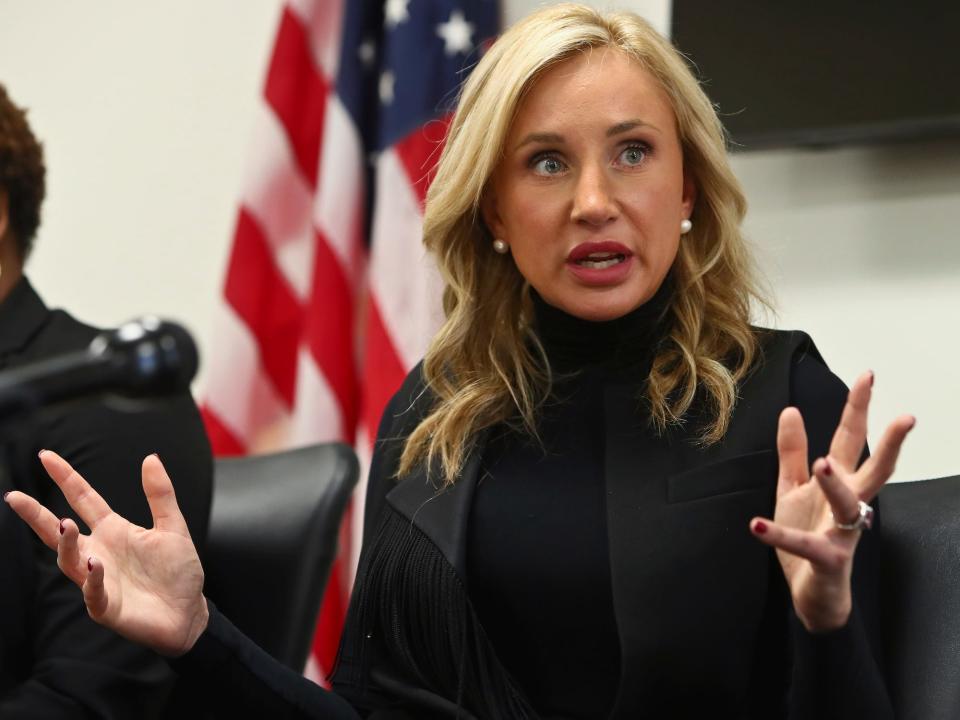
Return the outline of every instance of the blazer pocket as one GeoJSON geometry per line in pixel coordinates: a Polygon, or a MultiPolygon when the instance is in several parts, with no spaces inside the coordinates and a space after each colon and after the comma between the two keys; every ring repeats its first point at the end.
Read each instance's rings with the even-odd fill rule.
{"type": "Polygon", "coordinates": [[[687,502],[748,491],[775,488],[778,471],[778,458],[775,450],[770,449],[738,456],[706,465],[669,477],[667,497],[668,503],[687,502]]]}

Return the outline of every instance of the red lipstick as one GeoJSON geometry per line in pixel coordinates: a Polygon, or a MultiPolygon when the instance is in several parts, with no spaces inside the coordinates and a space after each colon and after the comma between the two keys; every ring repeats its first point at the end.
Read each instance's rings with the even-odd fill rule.
{"type": "Polygon", "coordinates": [[[570,252],[566,261],[566,267],[582,283],[595,286],[615,285],[623,281],[629,273],[634,261],[634,254],[623,244],[614,241],[582,242],[570,252]]]}

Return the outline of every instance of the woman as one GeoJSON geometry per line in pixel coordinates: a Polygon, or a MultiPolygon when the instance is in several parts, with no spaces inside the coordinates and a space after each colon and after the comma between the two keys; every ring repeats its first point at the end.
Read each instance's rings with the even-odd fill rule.
{"type": "Polygon", "coordinates": [[[69,522],[61,538],[54,517],[19,492],[6,499],[59,556],[64,570],[82,588],[93,618],[173,657],[182,671],[211,682],[217,705],[317,717],[818,717],[890,717],[891,711],[873,649],[875,558],[862,532],[873,518],[869,503],[888,476],[913,419],[905,415],[890,426],[872,457],[861,465],[872,374],[859,378],[848,396],[804,334],[764,331],[749,326],[749,308],[757,299],[739,226],[745,203],[726,161],[722,130],[709,102],[677,53],[639,18],[564,4],[541,10],[506,32],[473,71],[464,89],[427,202],[423,235],[445,278],[446,323],[384,414],[370,476],[363,552],[334,681],[336,696],[285,675],[203,601],[202,571],[186,537],[167,476],[156,458],[144,461],[144,488],[157,522],[154,531],[132,528],[94,495],[60,457],[45,451],[41,462],[94,529],[85,537],[69,522]],[[146,576],[132,569],[151,555],[146,576]]]}
{"type": "MultiPolygon", "coordinates": [[[[175,676],[160,658],[91,622],[75,589],[46,554],[12,516],[0,517],[0,539],[5,559],[0,574],[4,594],[0,615],[0,717],[57,719],[82,716],[100,718],[159,717],[174,686],[175,676]]],[[[141,408],[135,413],[119,410],[98,401],[81,402],[5,422],[0,433],[0,487],[4,492],[15,489],[33,494],[63,518],[71,511],[34,460],[40,447],[53,446],[69,456],[119,512],[137,522],[147,522],[151,515],[138,489],[127,481],[146,453],[159,452],[177,477],[184,513],[199,544],[205,538],[212,483],[212,456],[197,408],[187,392],[160,404],[141,408]]],[[[42,149],[25,117],[0,84],[0,370],[8,370],[86,348],[100,332],[60,310],[48,308],[24,274],[24,265],[32,249],[45,193],[45,168],[42,149]]]]}

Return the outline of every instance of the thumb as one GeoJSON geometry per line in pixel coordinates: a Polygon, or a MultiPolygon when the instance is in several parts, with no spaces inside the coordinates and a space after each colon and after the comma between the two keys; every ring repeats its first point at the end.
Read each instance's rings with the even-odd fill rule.
{"type": "Polygon", "coordinates": [[[142,466],[142,484],[153,519],[155,528],[162,531],[176,533],[188,538],[190,537],[186,523],[177,503],[171,479],[167,473],[158,455],[154,454],[144,459],[142,466]]]}

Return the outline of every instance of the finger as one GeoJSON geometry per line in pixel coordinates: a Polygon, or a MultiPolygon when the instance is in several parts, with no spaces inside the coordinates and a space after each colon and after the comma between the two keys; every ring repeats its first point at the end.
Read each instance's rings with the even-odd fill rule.
{"type": "Polygon", "coordinates": [[[103,617],[107,610],[108,604],[108,597],[104,582],[104,566],[100,560],[92,556],[87,559],[86,567],[87,571],[85,580],[82,585],[84,600],[90,617],[96,621],[103,617]]]}
{"type": "Polygon", "coordinates": [[[844,548],[833,543],[822,533],[811,532],[783,526],[765,518],[754,518],[750,525],[751,531],[760,541],[772,547],[806,559],[817,566],[832,570],[841,570],[848,559],[849,554],[844,548]]]}
{"type": "Polygon", "coordinates": [[[57,551],[60,537],[59,529],[60,519],[32,497],[20,491],[12,491],[4,498],[8,504],[21,519],[30,527],[46,546],[52,550],[57,551]]]}
{"type": "Polygon", "coordinates": [[[86,524],[92,529],[104,518],[110,514],[111,510],[108,504],[70,464],[56,453],[49,450],[44,450],[39,454],[40,460],[48,474],[58,486],[69,504],[86,524]]]}
{"type": "Polygon", "coordinates": [[[865,448],[867,433],[867,414],[872,391],[874,375],[871,370],[857,378],[849,393],[840,421],[832,439],[829,453],[844,469],[851,470],[856,468],[865,448]]]}
{"type": "Polygon", "coordinates": [[[809,478],[807,462],[807,438],[801,414],[796,408],[788,407],[782,411],[779,418],[777,438],[777,447],[779,460],[778,497],[798,485],[805,483],[809,478]]]}
{"type": "Polygon", "coordinates": [[[875,452],[864,464],[855,477],[856,489],[860,497],[866,501],[871,500],[893,474],[902,445],[908,433],[912,430],[916,423],[915,417],[908,415],[903,415],[894,420],[887,428],[877,446],[875,452]]]}
{"type": "Polygon", "coordinates": [[[142,484],[150,508],[154,523],[154,527],[159,530],[177,533],[185,537],[190,537],[186,523],[178,505],[172,483],[158,455],[154,454],[144,459],[142,467],[142,484]]]}
{"type": "Polygon", "coordinates": [[[859,517],[859,498],[857,494],[847,483],[842,468],[834,467],[829,458],[823,458],[814,463],[814,475],[829,503],[834,517],[839,523],[852,523],[859,517]]]}
{"type": "Polygon", "coordinates": [[[57,553],[57,564],[63,573],[79,586],[82,586],[86,573],[79,555],[78,545],[79,535],[79,529],[75,522],[68,518],[60,521],[60,538],[57,553]]]}

